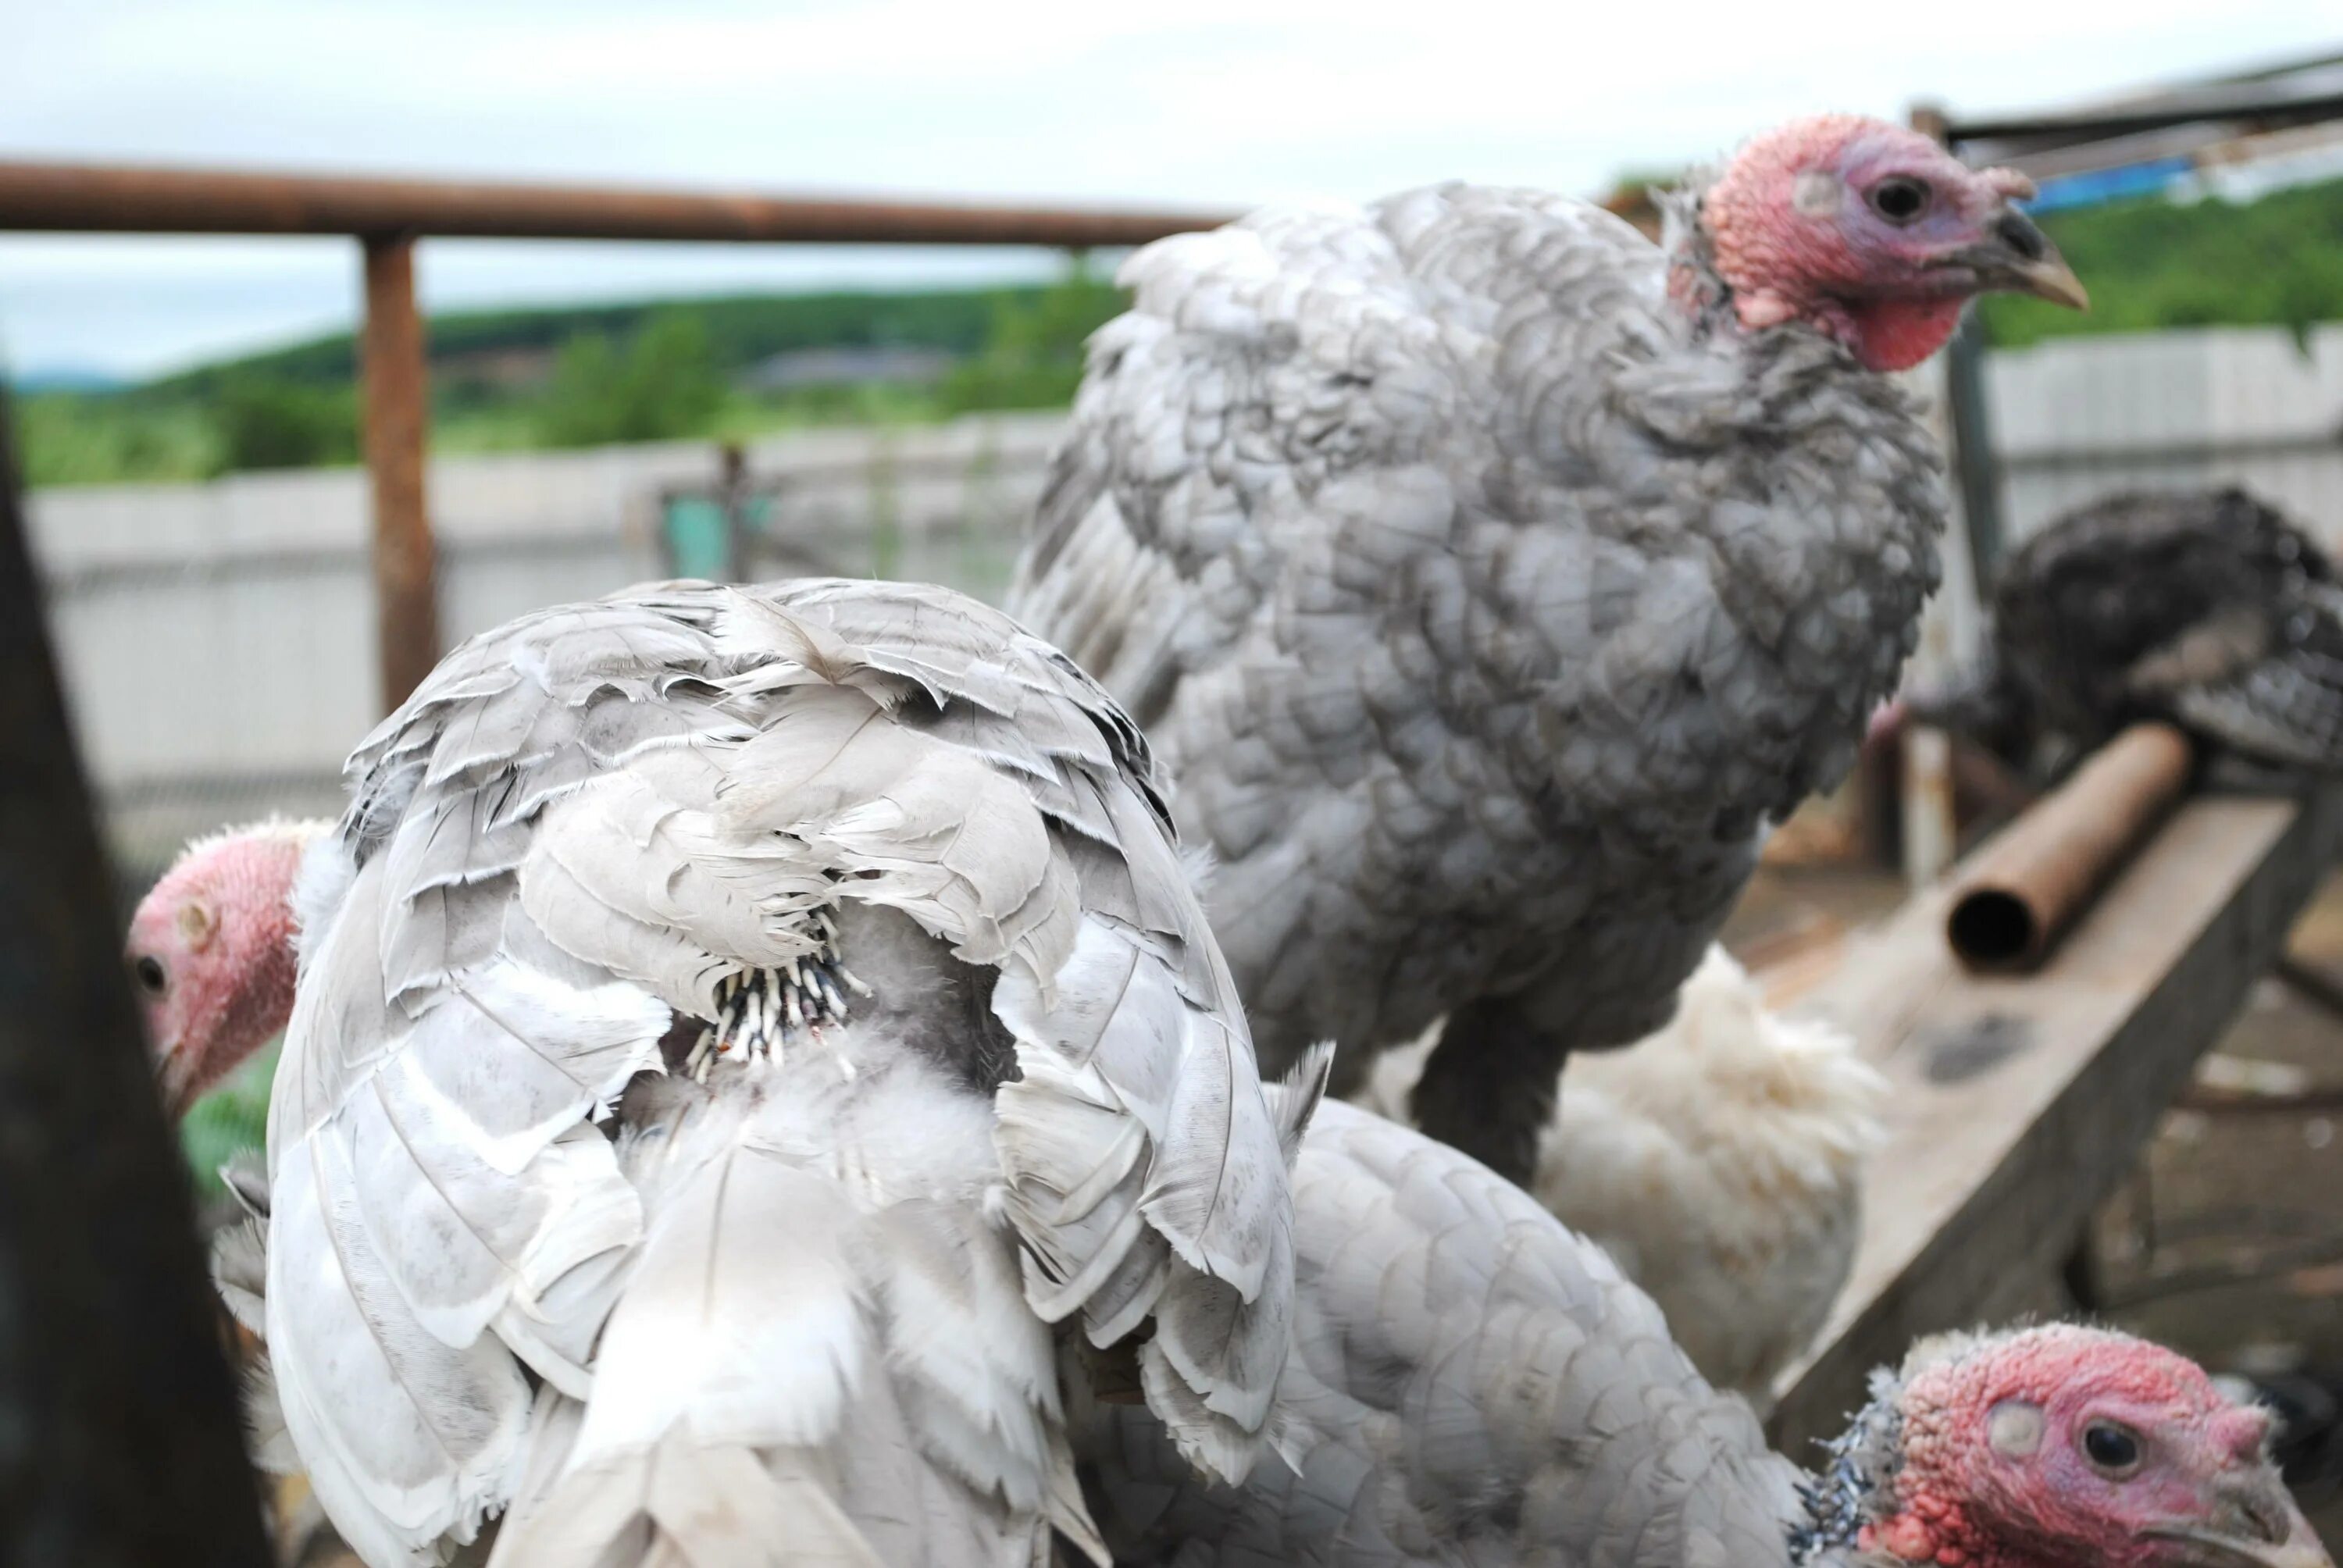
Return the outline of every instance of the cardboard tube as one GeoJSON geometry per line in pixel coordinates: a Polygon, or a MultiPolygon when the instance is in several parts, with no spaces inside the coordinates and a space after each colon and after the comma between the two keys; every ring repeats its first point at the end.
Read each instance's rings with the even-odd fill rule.
{"type": "Polygon", "coordinates": [[[2037,802],[1957,872],[1947,928],[1949,944],[1966,966],[1979,970],[2027,970],[2040,963],[2116,869],[2149,833],[2187,789],[2193,762],[2190,745],[2180,730],[2158,722],[2133,725],[2089,758],[2061,787],[2037,802]]]}

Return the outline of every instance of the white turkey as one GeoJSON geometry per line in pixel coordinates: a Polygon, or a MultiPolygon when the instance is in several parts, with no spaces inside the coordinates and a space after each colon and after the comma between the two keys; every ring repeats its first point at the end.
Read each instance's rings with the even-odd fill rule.
{"type": "Polygon", "coordinates": [[[309,849],[333,829],[329,821],[271,819],[193,839],[142,900],[133,916],[126,941],[126,960],[141,1002],[166,1111],[176,1121],[223,1078],[281,1031],[291,1016],[297,970],[291,886],[309,849]]]}
{"type": "Polygon", "coordinates": [[[501,1513],[493,1563],[1043,1563],[1058,1535],[1097,1553],[1066,1450],[1059,1362],[1141,1398],[1192,1462],[1241,1480],[1263,1443],[1292,1302],[1289,1181],[1230,980],[1186,884],[1138,731],[1069,661],[996,613],[942,589],[811,580],[760,590],[668,583],[525,617],[459,648],[351,758],[352,805],[301,869],[302,974],[270,1106],[264,1327],[283,1436],[339,1532],[372,1564],[437,1563],[501,1513]]]}
{"type": "Polygon", "coordinates": [[[2032,192],[2021,175],[1969,169],[1909,129],[1837,115],[1802,120],[1759,137],[1677,199],[1664,247],[1595,206],[1535,191],[1445,184],[1355,208],[1269,209],[1221,230],[1157,241],[1124,266],[1133,308],[1101,330],[1011,597],[1012,612],[1095,674],[1148,731],[1172,771],[1182,832],[1220,862],[1212,908],[1266,1068],[1281,1071],[1316,1040],[1338,1041],[1337,1090],[1361,1082],[1368,1056],[1446,1020],[1413,1097],[1421,1127],[1525,1181],[1567,1050],[1624,1044],[1657,1028],[1751,869],[1765,825],[1845,773],[1872,709],[1892,689],[1938,568],[1941,461],[1912,401],[1890,377],[1939,347],[1979,291],[2013,288],[2081,306],[2082,286],[2016,203],[2032,192]]]}
{"type": "MultiPolygon", "coordinates": [[[[1813,1342],[1848,1277],[1860,1232],[1863,1158],[1880,1141],[1886,1081],[1857,1055],[1853,1039],[1827,1024],[1769,1012],[1758,987],[1722,947],[1714,947],[1684,985],[1676,1014],[1654,1034],[1620,1050],[1580,1056],[1568,1064],[1556,1112],[1542,1133],[1529,1190],[1547,1210],[1602,1248],[1664,1310],[1672,1335],[1707,1381],[1765,1406],[1775,1377],[1813,1342]]],[[[1355,1102],[1404,1122],[1409,1093],[1434,1036],[1382,1055],[1355,1102]]]]}

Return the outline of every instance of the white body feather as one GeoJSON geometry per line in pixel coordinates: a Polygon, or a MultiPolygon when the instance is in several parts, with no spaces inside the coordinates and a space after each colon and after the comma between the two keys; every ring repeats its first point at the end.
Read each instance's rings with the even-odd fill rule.
{"type": "MultiPolygon", "coordinates": [[[[717,1244],[792,1247],[808,1280],[832,1279],[882,1216],[860,1188],[824,1197],[749,1112],[690,1159],[728,1169],[731,1204],[628,1162],[600,1123],[679,1022],[781,1035],[785,1010],[739,978],[813,964],[861,970],[875,992],[850,1010],[876,1079],[908,1054],[943,1070],[990,1132],[982,1147],[957,1139],[958,1216],[924,1241],[962,1260],[1017,1251],[1025,1336],[1071,1320],[1101,1346],[1152,1322],[1141,1360],[1150,1401],[1192,1461],[1233,1480],[1252,1463],[1284,1352],[1292,1274],[1287,1170],[1226,969],[1183,879],[1142,740],[1071,663],[992,612],[941,589],[818,581],[751,591],[670,583],[525,618],[460,648],[353,757],[354,805],[297,890],[305,969],[271,1104],[266,1331],[287,1432],[330,1517],[372,1564],[441,1562],[528,1485],[548,1499],[590,1471],[618,1497],[628,1474],[657,1495],[625,1517],[561,1505],[528,1538],[649,1540],[650,1561],[694,1536],[658,1457],[670,1444],[756,1457],[784,1493],[811,1483],[770,1455],[850,1449],[883,1411],[785,1417],[811,1390],[774,1382],[791,1345],[876,1355],[900,1375],[918,1354],[865,1320],[872,1282],[858,1274],[769,1341],[756,1320],[788,1272],[726,1256],[719,1302],[688,1261],[717,1244]],[[659,1327],[696,1301],[771,1362],[751,1391],[655,1368],[659,1327]],[[978,1190],[1014,1244],[968,1229],[978,1190]],[[770,1237],[782,1217],[821,1211],[826,1231],[770,1237]],[[616,1354],[628,1375],[604,1405],[604,1360],[616,1354]],[[572,1456],[548,1473],[548,1442],[572,1456]]],[[[970,1478],[1001,1432],[915,1400],[899,1416],[970,1478]]],[[[1032,1519],[1071,1520],[1061,1495],[991,1478],[1032,1519]]],[[[834,988],[799,1013],[834,1025],[846,1001],[834,988]]]]}
{"type": "Polygon", "coordinates": [[[647,1237],[595,1357],[593,1397],[581,1404],[549,1386],[540,1394],[525,1473],[489,1562],[500,1567],[597,1563],[1043,1564],[1053,1529],[1094,1546],[1066,1446],[1051,1332],[1024,1305],[1013,1234],[986,1217],[991,1119],[983,1105],[886,1041],[877,1048],[850,1029],[833,1048],[761,1074],[727,1067],[707,1090],[679,1079],[647,1081],[629,1093],[618,1161],[645,1202],[647,1237]]]}

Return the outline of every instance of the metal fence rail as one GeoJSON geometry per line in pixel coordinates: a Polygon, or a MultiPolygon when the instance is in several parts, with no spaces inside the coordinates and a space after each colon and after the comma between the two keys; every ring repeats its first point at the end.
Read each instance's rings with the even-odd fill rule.
{"type": "Polygon", "coordinates": [[[1024,246],[1064,248],[1125,246],[1229,220],[1228,214],[860,199],[828,196],[570,186],[0,161],[0,228],[36,231],[318,235],[709,242],[1024,246]]]}
{"type": "Polygon", "coordinates": [[[413,246],[422,236],[731,242],[1036,246],[1076,248],[1125,246],[1227,221],[1227,214],[1123,211],[1041,206],[990,206],[822,197],[510,185],[96,166],[0,163],[0,231],[296,234],[347,234],[359,240],[367,286],[362,360],[364,448],[372,481],[372,569],[377,659],[376,707],[394,708],[429,670],[441,648],[436,557],[427,482],[428,406],[426,337],[414,296],[413,246]]]}

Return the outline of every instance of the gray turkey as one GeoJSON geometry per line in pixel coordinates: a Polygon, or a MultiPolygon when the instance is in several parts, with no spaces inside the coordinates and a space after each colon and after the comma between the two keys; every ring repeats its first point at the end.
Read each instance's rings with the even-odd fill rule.
{"type": "Polygon", "coordinates": [[[2279,512],[2238,487],[2206,491],[2117,494],[2061,516],[2025,540],[1995,572],[1989,648],[1981,664],[1939,687],[1914,689],[1901,703],[1907,716],[1970,736],[2021,771],[2036,765],[2047,742],[2087,749],[2137,719],[2167,719],[2219,752],[2282,769],[2343,769],[2343,588],[2323,550],[2279,512]]]}
{"type": "Polygon", "coordinates": [[[2229,1403],[2197,1365],[2160,1347],[2109,1332],[2061,1324],[1919,1342],[1897,1369],[1874,1373],[1870,1398],[1814,1476],[1771,1452],[1747,1406],[1706,1386],[1670,1340],[1662,1314],[1594,1247],[1566,1231],[1527,1194],[1443,1145],[1343,1103],[1327,1103],[1312,1121],[1296,1165],[1297,1314],[1278,1399],[1293,1468],[1262,1465],[1239,1488],[1195,1479],[1143,1411],[1078,1401],[1073,1427],[1093,1512],[1120,1564],[1172,1568],[2333,1568],[2269,1459],[2268,1413],[2229,1403]]]}
{"type": "Polygon", "coordinates": [[[302,1467],[341,1534],[375,1565],[442,1562],[501,1513],[495,1563],[1044,1563],[1059,1537],[1098,1550],[1069,1465],[1058,1360],[1145,1402],[1192,1462],[1240,1480],[1262,1445],[1287,1339],[1292,1279],[1288,1172],[1228,975],[1186,883],[1139,732],[1071,662],[992,611],[941,589],[810,580],[760,590],[668,583],[525,617],[459,648],[351,758],[352,804],[300,868],[301,973],[269,1113],[265,1308],[258,1306],[282,1430],[268,1452],[302,1467]]]}
{"type": "Polygon", "coordinates": [[[1655,1029],[1750,871],[1765,826],[1845,772],[1871,709],[1893,688],[1936,566],[1945,510],[1937,455],[1913,404],[1890,377],[1941,346],[1970,296],[2004,287],[2081,305],[2080,284],[2015,203],[2031,192],[2022,176],[1967,169],[1916,133],[1856,116],[1825,116],[1764,135],[1677,199],[1664,247],[1593,206],[1534,191],[1446,184],[1353,209],[1267,210],[1221,230],[1158,241],[1125,265],[1133,308],[1101,330],[1011,596],[1012,612],[1095,674],[1148,731],[1171,769],[1182,836],[1218,859],[1211,907],[1266,1067],[1279,1071],[1321,1039],[1338,1041],[1337,1089],[1354,1088],[1371,1053],[1448,1020],[1413,1098],[1420,1126],[1524,1180],[1568,1050],[1622,1045],[1655,1029]]]}

